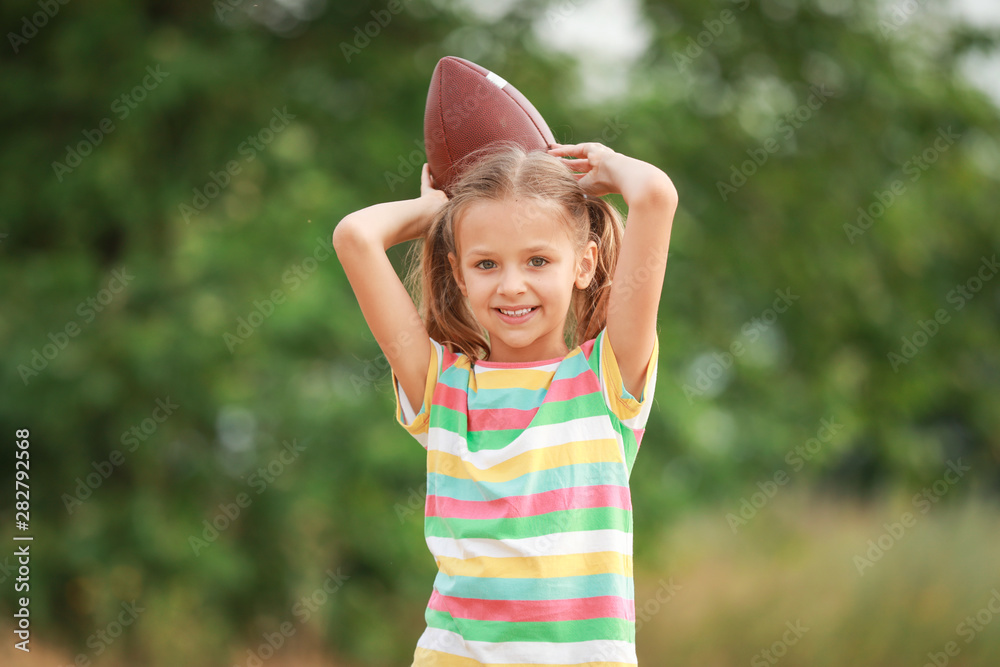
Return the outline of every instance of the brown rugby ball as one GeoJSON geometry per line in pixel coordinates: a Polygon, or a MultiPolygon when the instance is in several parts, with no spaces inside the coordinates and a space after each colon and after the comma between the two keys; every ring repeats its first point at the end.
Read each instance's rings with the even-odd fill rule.
{"type": "Polygon", "coordinates": [[[472,152],[500,141],[514,141],[528,150],[545,150],[556,144],[552,133],[542,116],[525,96],[500,76],[470,61],[453,56],[446,56],[439,61],[431,78],[424,118],[424,136],[427,159],[435,187],[450,194],[450,189],[464,165],[459,162],[472,152]]]}

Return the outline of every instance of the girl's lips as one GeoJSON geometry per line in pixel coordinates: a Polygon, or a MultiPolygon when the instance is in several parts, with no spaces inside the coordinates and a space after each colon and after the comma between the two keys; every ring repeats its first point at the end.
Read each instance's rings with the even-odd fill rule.
{"type": "Polygon", "coordinates": [[[505,314],[499,309],[495,309],[500,319],[505,322],[511,324],[519,324],[524,322],[531,318],[537,311],[539,307],[536,306],[529,312],[523,315],[516,317],[505,314]]]}

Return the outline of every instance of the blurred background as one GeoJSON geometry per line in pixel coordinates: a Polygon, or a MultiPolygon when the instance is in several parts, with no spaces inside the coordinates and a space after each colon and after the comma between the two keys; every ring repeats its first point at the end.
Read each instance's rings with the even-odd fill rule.
{"type": "MultiPolygon", "coordinates": [[[[915,0],[547,1],[393,0],[348,3],[317,0],[38,0],[4,3],[0,122],[0,424],[4,478],[0,504],[0,660],[4,665],[409,666],[437,568],[423,540],[425,452],[394,420],[390,374],[331,247],[331,232],[344,214],[377,202],[418,196],[426,90],[438,58],[456,54],[497,72],[533,101],[562,144],[594,140],[663,168],[681,193],[660,309],[660,365],[653,409],[632,476],[638,652],[642,665],[976,666],[1000,664],[1000,239],[1000,12],[994,2],[915,0]],[[30,518],[18,529],[15,455],[29,451],[30,518]],[[20,577],[30,584],[30,654],[15,649],[20,577]],[[29,574],[19,573],[15,549],[30,544],[29,574]]],[[[407,247],[389,251],[402,273],[407,247]]]]}

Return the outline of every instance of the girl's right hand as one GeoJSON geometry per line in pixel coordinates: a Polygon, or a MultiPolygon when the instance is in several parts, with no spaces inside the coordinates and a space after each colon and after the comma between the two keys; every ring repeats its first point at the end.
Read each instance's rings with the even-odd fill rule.
{"type": "Polygon", "coordinates": [[[430,202],[438,203],[442,206],[448,202],[448,196],[444,191],[436,188],[433,183],[433,178],[430,173],[428,163],[423,164],[421,178],[421,198],[427,198],[430,202]]]}
{"type": "Polygon", "coordinates": [[[428,230],[441,209],[448,201],[447,195],[434,187],[428,165],[424,163],[421,178],[421,192],[419,197],[375,204],[348,215],[337,226],[339,236],[350,236],[370,241],[385,249],[404,242],[425,238],[428,230]]]}
{"type": "Polygon", "coordinates": [[[433,178],[430,173],[428,163],[423,164],[421,176],[421,193],[416,201],[420,203],[420,207],[422,214],[416,224],[417,228],[412,230],[409,235],[409,239],[424,238],[441,208],[448,202],[448,197],[445,192],[434,187],[433,178]]]}

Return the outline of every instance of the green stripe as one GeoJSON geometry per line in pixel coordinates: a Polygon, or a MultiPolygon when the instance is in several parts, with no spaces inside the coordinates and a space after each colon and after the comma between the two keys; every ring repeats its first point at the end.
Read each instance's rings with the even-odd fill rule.
{"type": "Polygon", "coordinates": [[[546,536],[554,533],[614,529],[632,533],[632,511],[611,507],[598,507],[556,511],[534,516],[492,519],[465,519],[429,516],[425,520],[425,535],[429,537],[511,539],[546,536]]]}
{"type": "Polygon", "coordinates": [[[635,643],[635,623],[624,619],[606,618],[545,622],[510,622],[453,618],[451,614],[428,608],[425,612],[425,619],[428,626],[457,633],[465,640],[490,642],[521,641],[562,642],[567,643],[594,640],[614,640],[635,643]]]}
{"type": "MultiPolygon", "coordinates": [[[[499,450],[509,445],[518,437],[525,433],[527,429],[501,429],[486,431],[468,431],[467,414],[439,405],[435,405],[431,415],[430,426],[443,429],[467,438],[469,451],[499,450]]],[[[545,425],[562,424],[572,419],[609,415],[600,392],[594,392],[571,400],[545,403],[539,409],[528,428],[545,425]]]]}

